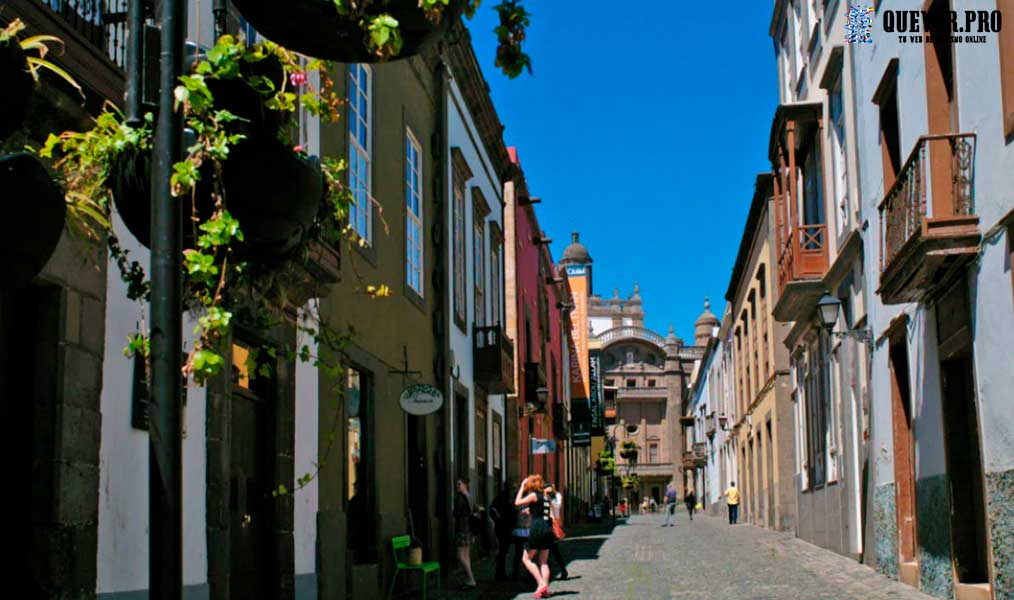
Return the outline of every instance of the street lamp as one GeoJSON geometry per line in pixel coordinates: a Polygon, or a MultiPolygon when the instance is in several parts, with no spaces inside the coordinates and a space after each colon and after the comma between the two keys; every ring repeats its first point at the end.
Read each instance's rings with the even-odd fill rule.
{"type": "Polygon", "coordinates": [[[843,331],[833,331],[837,321],[841,306],[841,301],[836,297],[832,295],[826,289],[824,294],[817,303],[817,310],[822,326],[826,329],[829,334],[840,338],[845,337],[852,337],[861,342],[872,343],[873,339],[872,331],[868,328],[847,330],[843,331]]]}

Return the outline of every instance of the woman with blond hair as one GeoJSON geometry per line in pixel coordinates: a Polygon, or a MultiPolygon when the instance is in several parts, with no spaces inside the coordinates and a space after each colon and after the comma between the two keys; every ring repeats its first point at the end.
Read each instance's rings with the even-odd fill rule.
{"type": "Polygon", "coordinates": [[[552,514],[551,499],[544,493],[545,483],[541,475],[531,475],[522,482],[515,500],[516,506],[529,508],[531,520],[531,526],[522,561],[526,568],[537,581],[537,588],[534,598],[547,598],[550,574],[547,562],[549,552],[555,541],[551,520],[552,514]],[[533,560],[537,558],[538,564],[533,560]]]}

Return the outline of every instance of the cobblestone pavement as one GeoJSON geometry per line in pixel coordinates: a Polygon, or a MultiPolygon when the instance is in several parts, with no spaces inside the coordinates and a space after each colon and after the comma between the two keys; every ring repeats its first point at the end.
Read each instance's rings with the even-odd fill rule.
{"type": "MultiPolygon", "coordinates": [[[[571,596],[600,600],[641,599],[717,600],[724,599],[747,600],[788,599],[797,600],[879,599],[924,600],[931,598],[912,588],[891,580],[850,559],[806,543],[789,534],[773,532],[750,525],[729,526],[724,519],[697,516],[692,522],[682,511],[675,527],[662,528],[662,514],[634,516],[612,527],[588,526],[577,529],[563,542],[563,551],[569,563],[570,581],[553,581],[551,588],[553,598],[571,596]]],[[[531,598],[535,584],[527,582],[492,582],[491,566],[486,562],[475,572],[481,587],[469,593],[453,591],[457,581],[454,577],[447,578],[447,589],[441,598],[501,600],[531,598]]]]}

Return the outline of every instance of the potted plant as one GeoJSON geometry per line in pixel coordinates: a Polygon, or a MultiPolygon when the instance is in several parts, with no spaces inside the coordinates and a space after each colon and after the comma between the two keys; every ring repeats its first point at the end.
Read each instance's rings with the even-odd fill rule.
{"type": "MultiPolygon", "coordinates": [[[[55,184],[44,165],[34,156],[24,151],[0,156],[0,188],[4,194],[6,216],[14,226],[8,228],[0,243],[0,288],[14,288],[26,284],[41,271],[54,251],[64,227],[67,209],[61,189],[55,184]]],[[[26,27],[18,18],[0,30],[0,81],[4,91],[0,95],[0,141],[20,129],[28,111],[41,69],[51,71],[80,92],[80,87],[66,72],[45,59],[50,43],[60,43],[59,37],[38,35],[22,39],[18,36],[26,27]]]]}
{"type": "Polygon", "coordinates": [[[55,74],[81,93],[81,88],[68,73],[45,58],[49,50],[48,43],[63,43],[58,37],[46,35],[38,35],[20,39],[19,35],[26,27],[20,19],[14,19],[7,26],[0,30],[0,77],[4,90],[0,97],[0,139],[4,139],[20,128],[28,111],[33,93],[39,78],[39,70],[46,70],[55,74]]]}
{"type": "MultiPolygon", "coordinates": [[[[350,63],[371,63],[412,56],[447,34],[463,15],[473,16],[481,0],[288,0],[282,3],[265,0],[232,0],[245,19],[267,38],[309,56],[350,63]]],[[[495,64],[511,77],[516,77],[525,69],[530,69],[530,58],[521,50],[529,15],[519,0],[506,0],[496,6],[501,24],[496,30],[499,43],[495,64]]]]}
{"type": "Polygon", "coordinates": [[[640,485],[640,478],[638,474],[635,473],[630,475],[624,476],[621,479],[622,484],[622,488],[626,490],[630,490],[637,489],[640,485]]]}
{"type": "Polygon", "coordinates": [[[0,289],[13,289],[26,284],[42,270],[58,243],[65,224],[66,208],[62,190],[54,183],[47,170],[37,158],[24,151],[0,157],[0,189],[5,200],[5,218],[10,225],[0,237],[0,289]]]}
{"type": "MultiPolygon", "coordinates": [[[[174,94],[192,138],[186,143],[186,155],[172,166],[171,192],[179,201],[186,225],[183,256],[185,305],[197,317],[199,339],[192,347],[183,371],[201,385],[225,364],[219,347],[236,314],[248,315],[256,322],[270,322],[271,315],[290,309],[305,290],[305,262],[318,244],[337,245],[351,196],[345,188],[344,161],[311,158],[285,137],[297,105],[325,121],[337,121],[341,99],[334,93],[326,64],[318,60],[307,61],[270,42],[249,46],[233,37],[223,36],[189,74],[182,76],[174,94]],[[265,119],[242,118],[217,102],[216,83],[245,84],[258,93],[265,119]],[[285,74],[279,82],[250,67],[274,56],[285,74]],[[307,73],[316,69],[321,86],[309,86],[307,73]]],[[[153,119],[149,114],[139,127],[130,127],[114,107],[107,107],[90,130],[51,136],[39,153],[52,160],[67,187],[66,198],[89,198],[99,209],[92,222],[97,238],[106,235],[114,259],[128,285],[128,298],[144,299],[147,287],[142,266],[128,260],[109,231],[108,214],[114,203],[128,227],[142,238],[148,222],[153,119]]],[[[322,345],[332,345],[344,336],[316,327],[299,327],[322,345]]],[[[387,286],[366,286],[365,293],[373,298],[389,294],[387,286]]],[[[301,359],[314,360],[308,350],[298,352],[301,359]]],[[[258,107],[245,103],[241,110],[260,111],[258,107]]]]}
{"type": "Polygon", "coordinates": [[[635,461],[639,453],[639,447],[635,441],[631,440],[628,440],[622,443],[620,453],[621,457],[630,461],[635,461]]]}

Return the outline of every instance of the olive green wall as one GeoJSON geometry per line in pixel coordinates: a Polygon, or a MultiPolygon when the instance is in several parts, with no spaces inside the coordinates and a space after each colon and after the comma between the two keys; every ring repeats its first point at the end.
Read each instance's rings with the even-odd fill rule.
{"type": "MultiPolygon", "coordinates": [[[[379,570],[346,567],[346,455],[344,406],[335,406],[335,382],[321,374],[320,445],[324,465],[321,472],[319,506],[320,598],[376,597],[385,591],[393,571],[389,546],[390,537],[408,532],[407,416],[400,408],[398,397],[406,384],[421,383],[437,385],[435,361],[444,346],[432,314],[444,301],[441,289],[433,284],[441,250],[433,245],[435,226],[443,212],[434,207],[441,197],[438,191],[438,157],[433,156],[433,136],[439,126],[440,93],[435,62],[417,57],[372,67],[372,192],[378,204],[373,213],[373,248],[366,250],[346,247],[342,249],[342,280],[322,302],[323,314],[336,324],[354,330],[355,348],[348,353],[355,365],[372,373],[374,417],[373,443],[379,570]],[[405,284],[405,127],[411,128],[423,150],[424,296],[421,300],[405,284]],[[387,285],[393,290],[389,297],[372,299],[363,292],[366,285],[387,285]],[[324,457],[335,422],[338,436],[330,456],[324,457]],[[388,372],[403,369],[406,350],[409,370],[420,373],[406,376],[388,372]]],[[[347,157],[349,141],[347,117],[335,125],[322,125],[321,150],[323,155],[347,157]]],[[[439,413],[424,418],[429,469],[429,513],[437,511],[434,457],[439,413]]],[[[340,65],[334,78],[340,95],[346,97],[348,68],[340,65]]]]}

